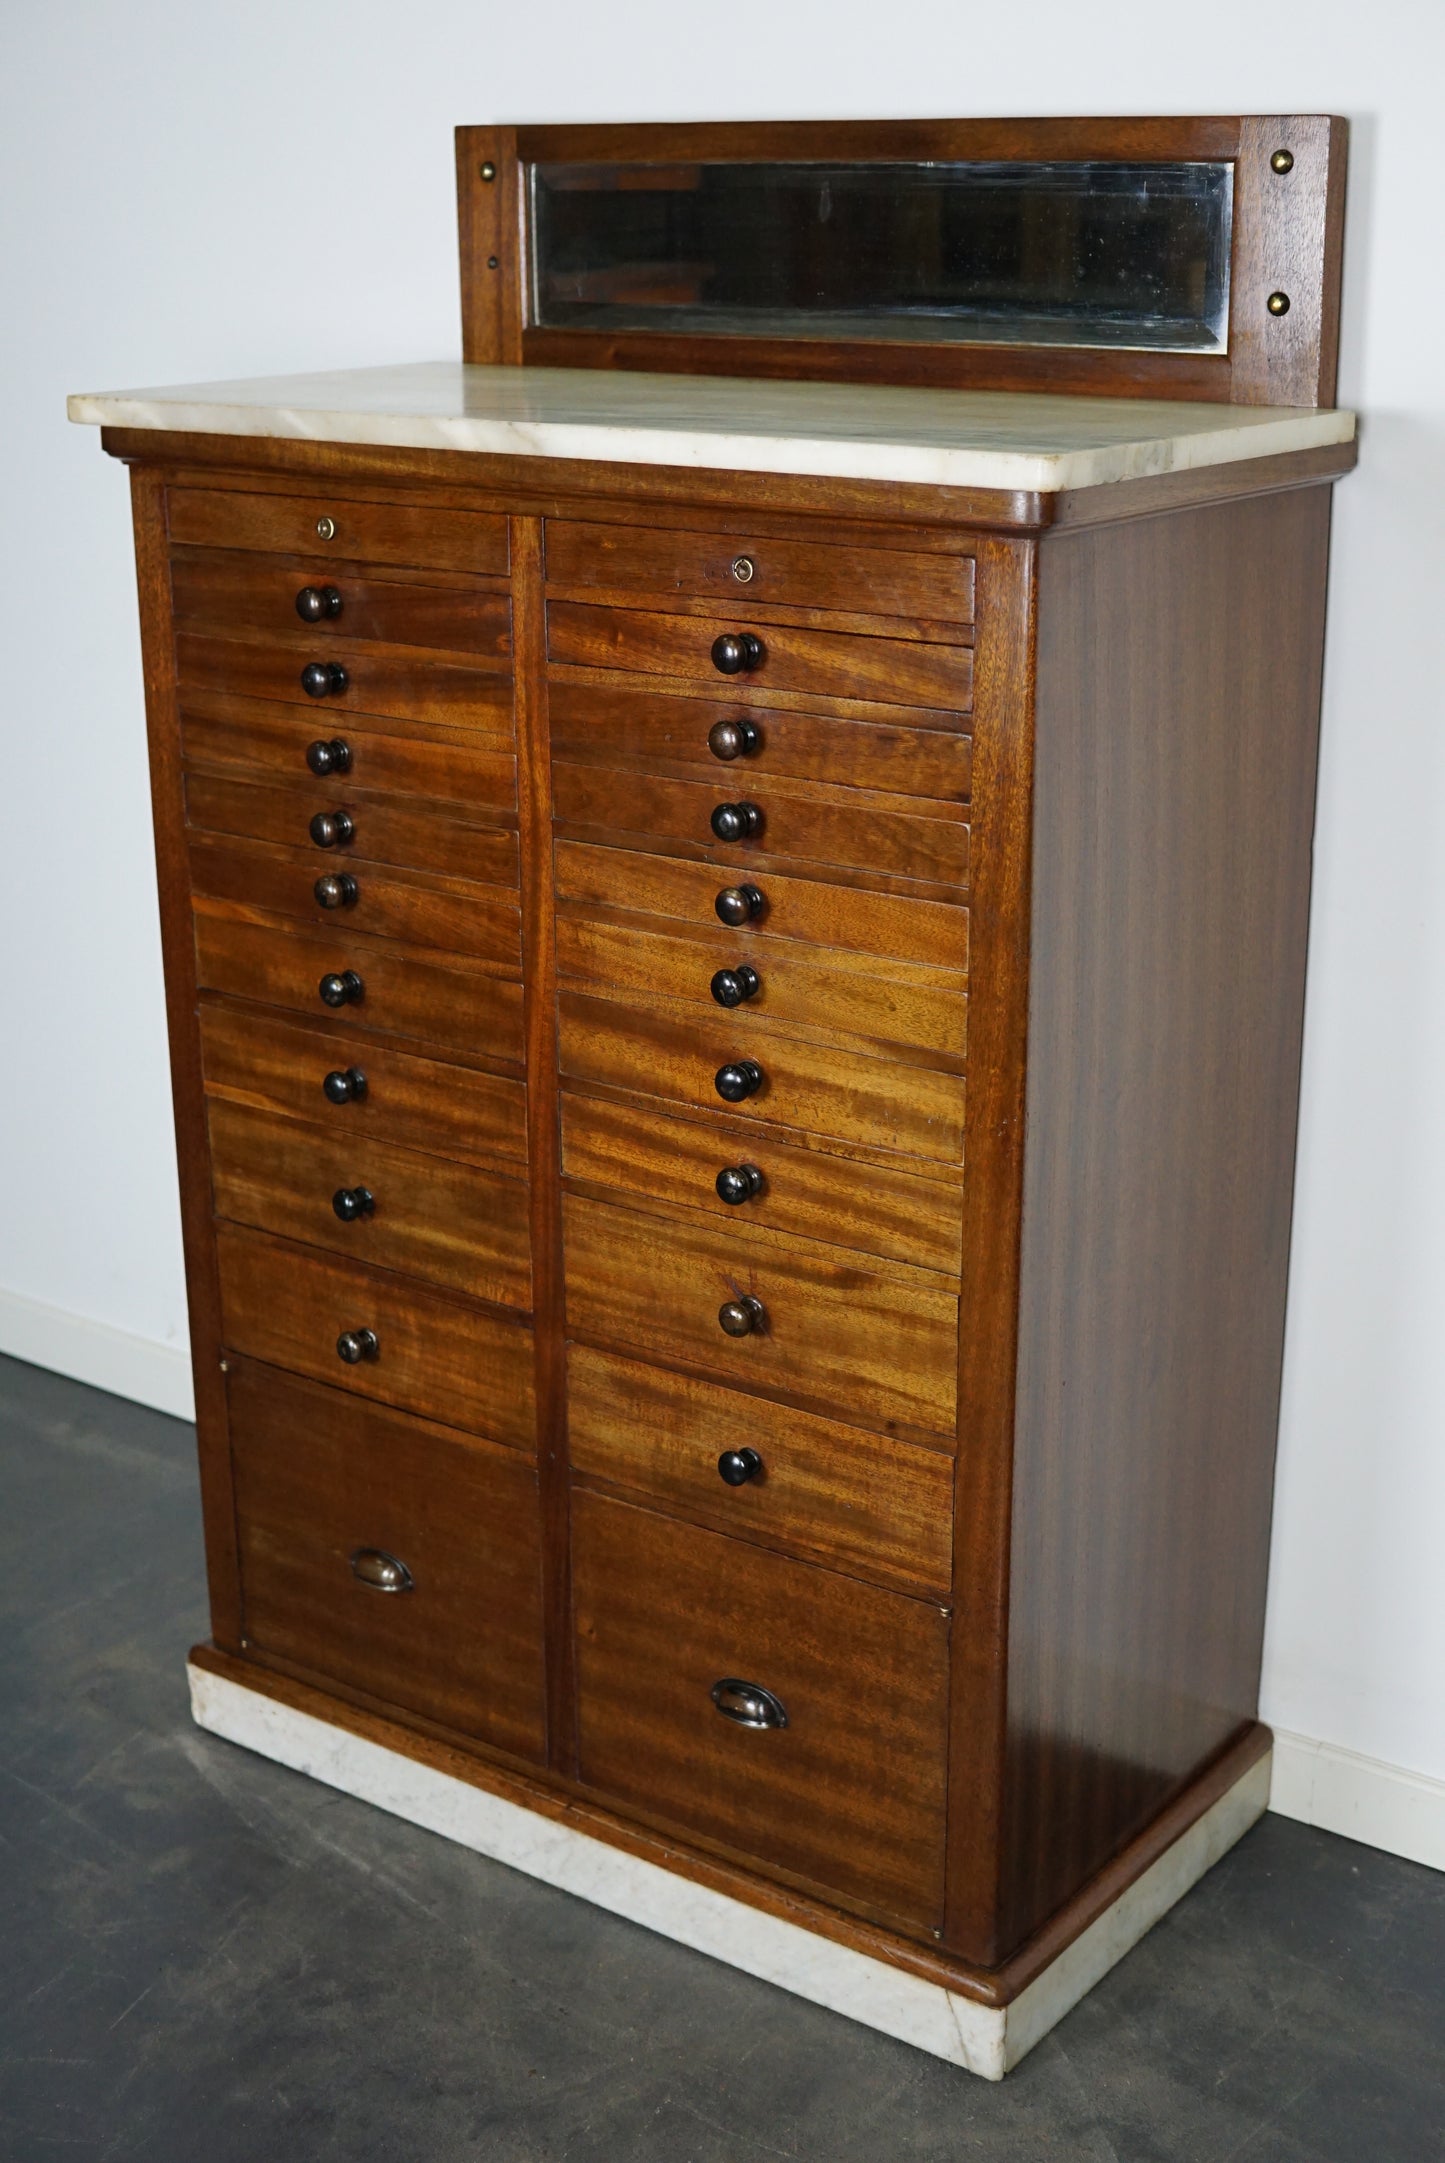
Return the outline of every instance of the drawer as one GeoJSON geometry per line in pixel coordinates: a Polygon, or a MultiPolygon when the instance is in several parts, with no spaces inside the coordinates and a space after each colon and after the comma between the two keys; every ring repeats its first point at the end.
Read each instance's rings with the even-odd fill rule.
{"type": "Polygon", "coordinates": [[[721,635],[752,631],[762,642],[765,658],[745,676],[747,686],[765,693],[788,691],[965,712],[972,703],[972,653],[968,647],[847,631],[811,629],[773,623],[756,611],[740,609],[726,615],[702,616],[624,609],[553,600],[547,605],[548,659],[555,664],[614,669],[695,681],[714,694],[727,680],[713,663],[712,646],[721,635]]]}
{"type": "Polygon", "coordinates": [[[532,1332],[520,1322],[419,1286],[401,1277],[277,1242],[253,1232],[221,1224],[216,1235],[224,1343],[229,1349],[354,1394],[462,1428],[529,1452],[536,1448],[532,1332]],[[338,1339],[365,1331],[376,1336],[375,1356],[347,1364],[338,1352],[338,1339]]]}
{"type": "Polygon", "coordinates": [[[299,555],[325,573],[345,562],[362,561],[505,577],[509,567],[507,521],[500,515],[347,498],[339,491],[305,491],[292,495],[178,487],[167,491],[168,529],[171,543],[299,555]]]}
{"type": "Polygon", "coordinates": [[[361,866],[369,864],[423,868],[427,872],[515,888],[518,884],[517,834],[495,824],[478,824],[423,801],[370,796],[351,789],[345,780],[318,788],[260,784],[204,770],[188,772],[184,783],[187,818],[193,828],[297,848],[317,847],[309,829],[313,817],[330,818],[340,837],[326,848],[326,869],[346,865],[361,877],[361,866]]]}
{"type": "Polygon", "coordinates": [[[826,1889],[848,1902],[928,1931],[940,1921],[943,1883],[948,1623],[937,1607],[582,1491],[573,1498],[573,1554],[581,1776],[592,1787],[740,1854],[826,1889]],[[718,1712],[713,1688],[730,1680],[763,1687],[786,1711],[786,1727],[749,1728],[718,1712]]]}
{"type": "Polygon", "coordinates": [[[516,971],[521,965],[519,905],[514,891],[457,880],[408,875],[362,863],[350,870],[327,859],[335,852],[288,850],[192,832],[190,839],[191,880],[198,894],[301,921],[342,941],[357,933],[449,950],[516,971]],[[341,907],[323,908],[314,893],[317,880],[334,875],[354,879],[354,899],[341,907]]]}
{"type": "MultiPolygon", "coordinates": [[[[190,691],[215,691],[300,704],[313,719],[313,735],[328,737],[336,732],[340,717],[360,712],[452,726],[495,728],[494,681],[481,669],[338,643],[284,644],[279,639],[249,642],[181,630],[175,639],[181,702],[187,704],[190,691]],[[302,672],[314,662],[340,665],[345,681],[320,696],[311,696],[303,686],[302,672]]],[[[498,669],[511,665],[506,646],[498,650],[498,669]]]]}
{"type": "Polygon", "coordinates": [[[233,634],[257,632],[330,645],[340,641],[378,641],[390,644],[494,655],[507,652],[510,625],[509,596],[462,582],[445,587],[351,568],[329,570],[324,561],[277,564],[244,552],[207,550],[173,555],[171,565],[173,615],[183,629],[233,634]],[[309,603],[327,611],[315,619],[302,613],[309,603]]]}
{"type": "Polygon", "coordinates": [[[742,926],[761,951],[777,940],[862,951],[886,960],[925,964],[949,973],[961,988],[968,968],[968,912],[961,905],[899,896],[773,873],[741,874],[708,863],[560,840],[554,850],[555,885],[559,901],[678,920],[709,932],[720,923],[719,898],[751,885],[761,901],[742,926]]]}
{"type": "Polygon", "coordinates": [[[544,1752],[540,1516],[535,1469],[516,1453],[245,1363],[235,1365],[227,1384],[244,1633],[247,1647],[525,1758],[540,1759],[544,1752]],[[381,1593],[356,1573],[352,1557],[381,1554],[403,1564],[408,1582],[401,1593],[381,1593]]]}
{"type": "Polygon", "coordinates": [[[511,686],[499,681],[497,706],[483,716],[488,731],[428,730],[416,724],[394,723],[389,727],[351,716],[339,727],[303,708],[206,692],[192,692],[181,718],[182,751],[190,765],[263,783],[292,783],[310,792],[313,809],[326,809],[337,788],[405,796],[484,810],[513,812],[516,805],[516,762],[512,745],[511,686]],[[333,763],[319,776],[307,760],[311,751],[333,763]],[[345,764],[335,763],[338,744],[345,764]]]}
{"type": "Polygon", "coordinates": [[[342,977],[351,996],[338,1013],[353,1025],[520,1063],[523,1056],[522,987],[460,961],[371,940],[342,927],[316,934],[278,921],[254,920],[223,904],[208,904],[202,896],[195,905],[197,968],[200,987],[324,1019],[333,1011],[319,992],[323,978],[342,977]]]}
{"type": "Polygon", "coordinates": [[[710,989],[714,974],[752,967],[758,986],[735,1013],[734,1029],[761,1015],[783,1024],[827,1031],[830,1037],[890,1041],[961,1058],[966,1048],[967,993],[936,981],[943,972],[897,962],[884,974],[873,961],[844,951],[791,946],[733,931],[669,936],[569,913],[559,914],[556,924],[557,959],[560,976],[620,991],[692,1001],[714,1020],[720,1008],[710,989]]]}
{"type": "Polygon", "coordinates": [[[626,1004],[565,990],[559,996],[561,1070],[565,1077],[663,1100],[685,1111],[723,1111],[714,1078],[723,1066],[747,1058],[758,1064],[762,1081],[751,1095],[726,1107],[742,1143],[750,1128],[763,1125],[826,1135],[865,1148],[900,1152],[951,1165],[962,1164],[965,1084],[961,1076],[792,1037],[761,1021],[718,1014],[716,1021],[641,1002],[626,1004]]]}
{"type": "Polygon", "coordinates": [[[545,531],[548,583],[565,588],[593,588],[749,602],[972,623],[974,611],[974,563],[972,557],[911,551],[884,546],[849,547],[752,536],[746,533],[713,533],[549,520],[545,531]]]}
{"type": "Polygon", "coordinates": [[[199,1015],[205,1087],[211,1095],[285,1115],[323,1122],[352,1144],[375,1139],[432,1151],[457,1161],[526,1168],[525,1089],[521,1082],[410,1054],[344,1028],[304,1028],[260,1014],[204,1002],[199,1015]],[[330,1076],[348,1091],[338,1104],[325,1091],[330,1076]]]}
{"type": "Polygon", "coordinates": [[[859,1425],[951,1437],[955,1431],[959,1301],[955,1293],[903,1270],[887,1276],[829,1250],[762,1238],[740,1228],[657,1217],[572,1195],[564,1199],[566,1308],[568,1332],[631,1354],[640,1353],[696,1368],[742,1388],[774,1393],[859,1425]],[[744,1306],[760,1301],[764,1315],[748,1335],[730,1336],[720,1325],[720,1310],[744,1306]]]}
{"type": "Polygon", "coordinates": [[[737,877],[759,856],[773,863],[847,867],[962,888],[967,886],[969,829],[959,815],[923,816],[853,788],[836,787],[811,795],[795,786],[718,767],[716,781],[690,781],[557,760],[553,766],[553,805],[556,818],[570,826],[604,829],[695,845],[737,877]],[[717,812],[747,819],[753,831],[745,842],[718,841],[710,821],[717,812]]]}
{"type": "MultiPolygon", "coordinates": [[[[416,1277],[478,1299],[527,1310],[532,1300],[526,1182],[387,1143],[342,1127],[317,1127],[213,1098],[208,1107],[214,1205],[218,1216],[359,1261],[416,1277]]],[[[317,1112],[330,1109],[317,1093],[317,1112]]]]}
{"type": "Polygon", "coordinates": [[[574,1474],[634,1491],[665,1509],[710,1522],[716,1529],[946,1599],[951,1585],[954,1463],[949,1456],[588,1347],[573,1344],[568,1353],[569,1456],[574,1474]]]}
{"type": "Polygon", "coordinates": [[[619,1195],[694,1207],[722,1224],[761,1227],[955,1275],[961,1267],[962,1196],[960,1188],[764,1137],[741,1137],[728,1122],[683,1121],[628,1104],[566,1092],[562,1099],[563,1172],[569,1178],[619,1195]],[[716,1189],[720,1173],[740,1169],[762,1176],[760,1190],[739,1202],[725,1202],[716,1189]]]}

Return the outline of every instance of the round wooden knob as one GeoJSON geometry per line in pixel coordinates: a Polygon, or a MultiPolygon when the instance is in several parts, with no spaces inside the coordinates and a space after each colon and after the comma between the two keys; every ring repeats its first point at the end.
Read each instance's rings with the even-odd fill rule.
{"type": "Polygon", "coordinates": [[[731,719],[718,720],[709,731],[707,740],[710,753],[720,761],[730,762],[738,758],[755,754],[761,746],[761,733],[756,724],[748,718],[739,716],[731,719]]]}
{"type": "Polygon", "coordinates": [[[736,928],[756,919],[765,908],[765,898],[760,889],[749,883],[722,889],[716,896],[714,906],[716,915],[726,925],[736,928]]]}
{"type": "Polygon", "coordinates": [[[348,843],[354,838],[355,826],[351,815],[342,809],[331,813],[319,812],[311,818],[308,830],[312,841],[317,847],[328,848],[348,843]]]}
{"type": "Polygon", "coordinates": [[[716,1003],[725,1008],[734,1008],[757,994],[761,987],[761,980],[757,971],[749,964],[741,963],[734,969],[717,971],[710,980],[710,993],[716,1003]]]}
{"type": "Polygon", "coordinates": [[[718,1457],[718,1472],[723,1481],[730,1486],[738,1487],[761,1475],[764,1468],[760,1454],[750,1446],[741,1449],[725,1451],[718,1457]]]}
{"type": "Polygon", "coordinates": [[[720,673],[729,675],[756,670],[766,660],[766,650],[761,639],[749,632],[721,634],[712,644],[711,657],[714,665],[720,673]]]}
{"type": "Polygon", "coordinates": [[[736,1166],[724,1167],[716,1176],[715,1189],[720,1198],[730,1206],[739,1206],[760,1194],[765,1184],[764,1175],[758,1167],[747,1162],[736,1166]]]}
{"type": "Polygon", "coordinates": [[[719,1325],[725,1333],[734,1338],[741,1338],[761,1331],[765,1325],[766,1316],[763,1304],[752,1295],[745,1295],[736,1300],[725,1302],[718,1310],[719,1325]]]}
{"type": "Polygon", "coordinates": [[[338,737],[327,740],[316,740],[308,746],[305,755],[307,765],[314,774],[323,777],[330,775],[349,772],[353,760],[349,743],[338,737]]]}
{"type": "Polygon", "coordinates": [[[375,1213],[375,1199],[370,1190],[362,1185],[352,1189],[340,1188],[332,1196],[332,1209],[341,1222],[352,1222],[375,1213]]]}
{"type": "Polygon", "coordinates": [[[313,623],[335,618],[341,614],[343,606],[343,596],[335,586],[329,584],[321,587],[305,586],[296,595],[295,605],[297,614],[304,622],[313,623]]]}
{"type": "Polygon", "coordinates": [[[756,1092],[762,1084],[764,1077],[762,1068],[753,1060],[745,1059],[727,1064],[718,1070],[715,1076],[715,1088],[718,1095],[728,1102],[741,1102],[756,1092]]]}
{"type": "Polygon", "coordinates": [[[359,886],[354,876],[348,873],[321,875],[313,884],[313,896],[320,907],[330,910],[354,905],[359,897],[359,886]]]}
{"type": "Polygon", "coordinates": [[[714,807],[710,817],[711,830],[717,839],[726,843],[755,839],[762,831],[764,820],[761,808],[749,800],[732,803],[721,803],[714,807]]]}
{"type": "Polygon", "coordinates": [[[300,673],[300,682],[307,695],[314,698],[339,695],[347,689],[349,679],[345,668],[334,662],[317,661],[307,665],[300,673]]]}
{"type": "Polygon", "coordinates": [[[328,1007],[339,1008],[348,1004],[359,1003],[364,995],[364,981],[356,971],[350,969],[324,975],[318,986],[319,997],[328,1007]]]}
{"type": "Polygon", "coordinates": [[[325,1096],[330,1103],[337,1105],[360,1101],[365,1098],[367,1091],[366,1075],[359,1069],[353,1066],[342,1070],[332,1070],[325,1075],[321,1085],[325,1096]]]}
{"type": "Polygon", "coordinates": [[[348,1365],[356,1365],[366,1361],[375,1361],[379,1356],[379,1341],[375,1332],[367,1327],[359,1330],[343,1332],[336,1341],[336,1350],[339,1358],[348,1365]]]}

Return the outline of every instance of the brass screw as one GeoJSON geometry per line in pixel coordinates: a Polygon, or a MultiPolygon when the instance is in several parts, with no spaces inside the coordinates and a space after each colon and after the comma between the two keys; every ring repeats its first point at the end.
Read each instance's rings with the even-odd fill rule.
{"type": "Polygon", "coordinates": [[[1281,291],[1275,291],[1269,295],[1266,305],[1270,314],[1276,317],[1282,317],[1289,311],[1291,303],[1289,295],[1281,291]]]}
{"type": "Polygon", "coordinates": [[[1294,160],[1292,153],[1287,149],[1282,148],[1275,150],[1270,159],[1270,165],[1273,172],[1278,175],[1288,174],[1293,168],[1294,160]]]}
{"type": "Polygon", "coordinates": [[[328,516],[323,516],[316,521],[316,532],[321,539],[328,541],[335,537],[336,529],[334,520],[328,516]]]}
{"type": "Polygon", "coordinates": [[[489,183],[495,181],[497,169],[493,161],[487,160],[480,166],[480,174],[483,181],[489,183]]]}

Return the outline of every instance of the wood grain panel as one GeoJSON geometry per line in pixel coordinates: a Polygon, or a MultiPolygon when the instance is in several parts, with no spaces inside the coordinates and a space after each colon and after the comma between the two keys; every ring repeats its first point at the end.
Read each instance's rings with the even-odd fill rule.
{"type": "Polygon", "coordinates": [[[367,865],[396,866],[510,887],[519,884],[516,831],[452,817],[440,806],[363,795],[347,787],[345,778],[325,790],[255,784],[204,771],[186,776],[186,808],[190,825],[213,833],[301,848],[313,848],[309,822],[316,813],[343,814],[352,821],[353,837],[327,848],[324,859],[330,868],[349,868],[360,878],[367,865]]]}
{"type": "Polygon", "coordinates": [[[515,757],[511,742],[511,685],[499,681],[497,708],[486,716],[487,732],[432,729],[395,720],[380,726],[352,715],[338,728],[302,708],[215,692],[189,691],[181,722],[182,749],[189,765],[259,781],[291,783],[310,792],[313,809],[325,809],[338,785],[359,793],[419,796],[428,802],[513,812],[516,801],[515,757]],[[307,764],[307,750],[315,741],[333,742],[339,735],[351,757],[345,775],[317,776],[307,764]]]}
{"type": "Polygon", "coordinates": [[[493,656],[508,651],[510,604],[507,594],[467,585],[434,586],[345,568],[331,574],[311,560],[298,568],[239,550],[176,551],[171,568],[174,618],[179,628],[228,637],[263,634],[294,644],[318,642],[321,651],[334,644],[368,641],[449,651],[474,651],[493,656]],[[305,621],[297,612],[297,596],[307,587],[328,588],[342,599],[340,609],[316,622],[305,621]]]}
{"type": "Polygon", "coordinates": [[[507,523],[501,515],[441,507],[431,503],[406,504],[358,498],[354,482],[331,480],[290,494],[250,492],[243,489],[176,486],[166,492],[170,542],[301,556],[314,567],[321,582],[333,580],[341,566],[359,561],[505,576],[508,570],[507,523]],[[323,543],[317,525],[327,519],[335,530],[323,543]]]}
{"type": "MultiPolygon", "coordinates": [[[[332,648],[320,640],[303,647],[272,641],[229,639],[193,632],[180,632],[175,643],[184,699],[193,689],[301,703],[314,718],[314,734],[333,735],[341,718],[359,712],[462,727],[471,722],[488,729],[494,727],[495,697],[483,668],[445,664],[404,648],[380,649],[349,645],[332,648]],[[310,697],[301,684],[302,670],[313,660],[337,661],[347,674],[346,688],[319,698],[310,697]]],[[[510,667],[509,646],[498,647],[495,665],[499,671],[510,667]]]]}

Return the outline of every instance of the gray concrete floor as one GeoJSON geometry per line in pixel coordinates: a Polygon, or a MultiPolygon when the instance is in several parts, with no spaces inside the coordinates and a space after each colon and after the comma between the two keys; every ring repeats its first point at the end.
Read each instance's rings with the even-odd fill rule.
{"type": "Polygon", "coordinates": [[[994,2088],[193,1730],[187,1715],[183,1657],[206,1624],[190,1428],[12,1361],[0,1360],[0,1704],[0,2155],[9,2163],[68,2157],[175,2163],[446,2163],[479,2156],[505,2163],[936,2163],[958,2158],[1047,2163],[1423,2163],[1445,2156],[1445,1877],[1270,1817],[999,2087],[994,2088]]]}

